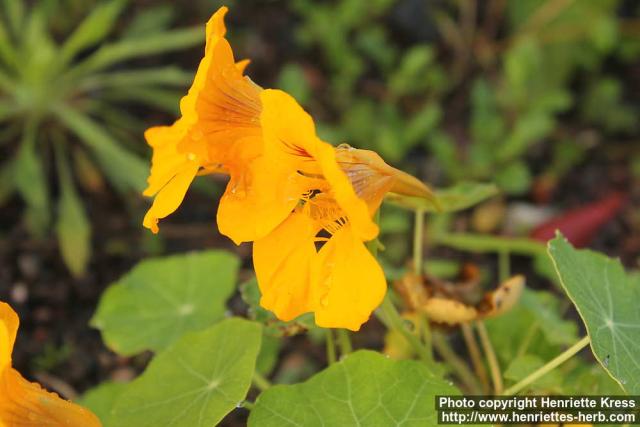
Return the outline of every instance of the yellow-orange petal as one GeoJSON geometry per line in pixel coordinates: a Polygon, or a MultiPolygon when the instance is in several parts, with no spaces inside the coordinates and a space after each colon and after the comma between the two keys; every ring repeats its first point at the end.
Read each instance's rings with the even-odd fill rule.
{"type": "Polygon", "coordinates": [[[374,309],[381,303],[386,291],[386,280],[381,267],[349,225],[345,225],[330,238],[320,250],[314,261],[312,272],[312,281],[313,299],[316,303],[314,308],[316,324],[322,327],[343,328],[357,331],[363,323],[367,321],[374,309]]]}
{"type": "Polygon", "coordinates": [[[372,221],[370,213],[365,202],[357,196],[347,176],[340,168],[337,162],[334,147],[318,138],[315,133],[315,127],[312,119],[291,96],[280,90],[267,89],[260,93],[263,110],[260,118],[263,130],[265,157],[271,158],[282,167],[291,169],[295,171],[305,169],[305,163],[312,161],[317,162],[321,174],[328,183],[330,188],[329,192],[346,214],[356,234],[364,240],[370,240],[376,237],[378,230],[377,225],[372,221]]]}
{"type": "Polygon", "coordinates": [[[164,218],[175,211],[181,203],[191,183],[195,177],[199,169],[199,165],[195,162],[188,162],[156,195],[153,204],[147,212],[143,220],[143,225],[151,230],[155,233],[159,232],[157,224],[160,219],[164,218]]]}
{"type": "Polygon", "coordinates": [[[267,236],[253,243],[253,261],[260,290],[262,295],[260,303],[262,307],[275,313],[278,318],[284,321],[289,321],[304,313],[311,311],[313,306],[310,277],[311,271],[311,265],[316,255],[314,240],[315,235],[318,229],[315,223],[308,216],[298,212],[294,212],[279,226],[267,236]]]}
{"type": "Polygon", "coordinates": [[[224,20],[225,17],[228,12],[228,8],[225,6],[221,6],[210,18],[206,25],[206,29],[207,43],[211,43],[216,41],[216,39],[223,38],[226,34],[226,28],[224,20]]]}
{"type": "Polygon", "coordinates": [[[150,174],[147,180],[148,184],[147,188],[142,192],[146,196],[153,196],[163,187],[183,168],[184,164],[188,161],[187,156],[178,153],[177,148],[178,141],[186,136],[188,129],[184,120],[180,119],[170,126],[158,126],[150,128],[145,131],[145,138],[147,142],[153,149],[152,161],[150,174]]]}
{"type": "Polygon", "coordinates": [[[11,367],[11,356],[19,323],[18,317],[14,310],[6,303],[0,301],[0,426],[9,427],[44,427],[48,426],[57,427],[100,427],[101,423],[94,414],[87,410],[41,388],[38,384],[27,381],[16,370],[11,367]]]}
{"type": "MultiPolygon", "coordinates": [[[[261,109],[259,94],[262,89],[242,74],[247,61],[236,64],[231,47],[226,39],[221,39],[211,51],[212,63],[207,72],[207,76],[195,104],[195,114],[198,127],[208,148],[208,157],[213,161],[226,164],[238,160],[228,155],[233,148],[236,142],[248,136],[260,136],[260,128],[259,117],[261,109]]],[[[193,150],[184,142],[179,146],[182,152],[193,150]]],[[[258,148],[262,149],[262,143],[258,148]]]]}
{"type": "Polygon", "coordinates": [[[32,383],[26,380],[14,368],[7,368],[0,376],[0,421],[9,427],[101,427],[101,423],[95,415],[88,410],[78,405],[60,398],[57,394],[46,391],[36,383],[32,383]]]}
{"type": "Polygon", "coordinates": [[[19,326],[19,318],[13,309],[7,304],[3,302],[0,302],[0,373],[7,367],[11,366],[11,357],[16,337],[17,330],[19,326]]]}
{"type": "Polygon", "coordinates": [[[205,54],[200,62],[192,84],[187,94],[180,101],[180,110],[183,116],[189,117],[189,121],[196,121],[196,103],[199,95],[205,86],[210,67],[214,61],[214,56],[213,52],[219,41],[223,39],[226,33],[226,27],[224,23],[224,17],[228,11],[228,7],[222,6],[210,18],[206,25],[206,35],[205,54]]]}
{"type": "Polygon", "coordinates": [[[261,156],[253,161],[245,168],[232,169],[230,173],[231,177],[224,194],[220,200],[217,215],[218,230],[238,244],[244,242],[255,241],[264,237],[271,232],[289,216],[298,203],[300,196],[305,190],[305,182],[295,175],[284,176],[281,169],[261,156]]]}

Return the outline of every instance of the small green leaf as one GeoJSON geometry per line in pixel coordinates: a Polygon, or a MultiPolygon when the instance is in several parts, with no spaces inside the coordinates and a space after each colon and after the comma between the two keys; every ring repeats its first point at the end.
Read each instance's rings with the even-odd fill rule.
{"type": "Polygon", "coordinates": [[[86,59],[69,72],[69,77],[75,78],[79,75],[88,74],[97,70],[103,69],[115,64],[129,59],[136,58],[183,49],[202,43],[204,39],[204,30],[199,26],[197,27],[152,34],[134,39],[124,39],[116,43],[104,45],[93,54],[86,59]]]}
{"type": "Polygon", "coordinates": [[[120,146],[102,127],[87,116],[67,107],[59,106],[56,110],[58,116],[66,126],[74,132],[94,153],[107,175],[115,186],[122,191],[130,189],[140,193],[144,189],[146,178],[148,174],[148,166],[144,161],[120,146]]]}
{"type": "Polygon", "coordinates": [[[117,87],[103,95],[105,100],[120,102],[134,102],[151,107],[160,109],[172,115],[177,115],[179,112],[179,100],[183,93],[182,90],[168,88],[158,87],[135,86],[131,87],[126,85],[117,87]]]}
{"type": "Polygon", "coordinates": [[[115,382],[104,382],[96,387],[87,391],[78,402],[81,405],[91,410],[101,421],[105,427],[113,425],[110,419],[110,414],[115,403],[120,396],[126,389],[128,385],[127,383],[115,382]]]}
{"type": "Polygon", "coordinates": [[[27,206],[27,218],[31,231],[39,235],[43,234],[49,224],[49,197],[45,171],[41,158],[36,152],[36,135],[37,129],[35,125],[27,125],[23,135],[23,140],[21,144],[16,158],[13,164],[13,169],[16,188],[24,200],[27,206]]]}
{"type": "Polygon", "coordinates": [[[458,390],[444,380],[433,376],[425,365],[415,361],[393,361],[376,352],[363,350],[350,354],[302,384],[273,386],[258,397],[249,418],[249,426],[271,427],[300,426],[349,426],[372,425],[423,426],[437,424],[437,413],[435,409],[435,395],[460,395],[458,390]]]}
{"type": "Polygon", "coordinates": [[[505,251],[514,254],[530,256],[537,256],[544,253],[545,247],[542,243],[528,238],[515,238],[486,235],[474,233],[442,233],[434,236],[435,241],[440,244],[457,249],[471,252],[492,253],[505,251]]]}
{"type": "Polygon", "coordinates": [[[575,358],[574,362],[578,362],[576,367],[570,372],[566,374],[562,394],[569,395],[619,395],[623,393],[619,385],[607,372],[600,364],[588,362],[575,358]]]}
{"type": "Polygon", "coordinates": [[[95,6],[90,14],[80,23],[76,29],[66,41],[62,47],[61,52],[61,61],[65,63],[74,57],[77,53],[98,43],[106,37],[115,24],[118,16],[127,2],[123,0],[111,0],[111,1],[95,6]]]}
{"type": "Polygon", "coordinates": [[[174,13],[172,6],[168,4],[162,4],[158,5],[148,5],[135,16],[122,35],[123,38],[135,38],[147,36],[150,34],[166,31],[169,27],[172,21],[174,13]]]}
{"type": "Polygon", "coordinates": [[[4,0],[2,9],[6,12],[6,15],[8,19],[8,22],[12,29],[15,34],[19,34],[22,28],[25,14],[25,3],[21,0],[4,0]]]}
{"type": "MultiPolygon", "coordinates": [[[[4,62],[7,65],[15,68],[16,64],[16,53],[14,47],[11,42],[8,32],[5,28],[4,23],[0,19],[0,61],[4,62]]],[[[2,83],[0,78],[0,87],[5,87],[2,83]]]]}
{"type": "Polygon", "coordinates": [[[189,333],[154,358],[141,376],[128,385],[117,401],[112,412],[113,427],[146,427],[169,426],[208,427],[215,425],[228,413],[234,409],[243,401],[250,387],[261,340],[261,327],[256,323],[237,318],[231,318],[203,331],[189,333]]]}
{"type": "MultiPolygon", "coordinates": [[[[147,69],[123,71],[113,71],[108,73],[93,75],[84,82],[83,87],[85,89],[106,88],[119,87],[129,90],[133,87],[163,85],[169,86],[186,87],[193,81],[193,73],[184,71],[174,66],[167,67],[147,68],[147,69]]],[[[177,103],[176,99],[173,100],[177,103]]]]}
{"type": "MultiPolygon", "coordinates": [[[[513,359],[503,374],[505,378],[514,382],[520,381],[546,364],[544,360],[537,356],[533,355],[524,355],[513,359]]],[[[528,389],[532,389],[536,391],[552,391],[554,392],[561,391],[561,385],[563,382],[563,378],[560,372],[556,370],[548,373],[528,386],[528,389]]]]}
{"type": "Polygon", "coordinates": [[[505,193],[512,194],[521,194],[525,192],[530,188],[532,178],[527,164],[523,161],[516,161],[495,172],[495,182],[505,193]]]}
{"type": "Polygon", "coordinates": [[[237,257],[224,251],[206,251],[143,261],[116,283],[108,288],[100,300],[97,311],[91,323],[100,330],[107,345],[119,354],[132,355],[145,350],[161,350],[176,340],[186,332],[206,328],[224,316],[226,301],[233,292],[239,263],[237,257]]]}
{"type": "Polygon", "coordinates": [[[625,272],[619,260],[613,260],[601,254],[587,250],[575,250],[563,236],[559,235],[549,243],[548,250],[554,263],[562,285],[575,306],[586,326],[591,342],[591,347],[597,359],[616,381],[630,394],[640,394],[640,362],[637,357],[640,352],[640,312],[637,305],[640,298],[640,288],[625,272]]]}
{"type": "Polygon", "coordinates": [[[578,339],[576,323],[562,319],[559,308],[560,302],[557,297],[551,293],[543,291],[536,291],[525,288],[520,300],[525,309],[531,313],[535,319],[547,341],[552,344],[563,345],[569,345],[575,343],[578,339]]]}
{"type": "Polygon", "coordinates": [[[420,209],[429,212],[436,212],[440,213],[460,211],[466,209],[487,199],[497,194],[498,191],[494,184],[488,184],[468,182],[463,182],[449,188],[435,191],[435,202],[432,200],[414,197],[407,197],[392,193],[387,194],[386,200],[395,205],[409,209],[415,210],[420,209]]]}
{"type": "Polygon", "coordinates": [[[91,252],[91,226],[86,214],[81,200],[77,193],[70,174],[70,168],[66,160],[62,158],[63,154],[60,149],[58,153],[58,172],[60,180],[61,193],[58,203],[56,230],[59,242],[61,254],[66,265],[74,276],[79,277],[84,276],[91,252]]]}

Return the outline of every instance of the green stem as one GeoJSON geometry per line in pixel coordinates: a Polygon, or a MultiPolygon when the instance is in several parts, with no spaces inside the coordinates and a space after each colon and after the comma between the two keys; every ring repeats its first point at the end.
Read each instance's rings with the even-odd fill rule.
{"type": "Polygon", "coordinates": [[[478,395],[481,394],[483,389],[477,378],[463,359],[459,357],[449,344],[444,336],[440,333],[434,331],[432,338],[434,348],[440,356],[453,370],[460,381],[466,389],[472,394],[478,395]]]}
{"type": "Polygon", "coordinates": [[[381,307],[387,322],[391,329],[401,334],[407,341],[418,355],[422,361],[430,365],[433,361],[432,354],[423,346],[418,337],[411,332],[406,328],[404,320],[400,315],[390,298],[389,292],[388,291],[382,303],[381,307]]]}
{"type": "Polygon", "coordinates": [[[502,376],[497,358],[484,323],[479,320],[476,324],[481,343],[486,356],[490,371],[492,380],[494,386],[495,394],[500,394],[503,390],[503,385],[502,376]]]}
{"type": "Polygon", "coordinates": [[[254,409],[255,405],[253,402],[248,401],[244,401],[242,404],[242,407],[250,411],[254,409]]]}
{"type": "Polygon", "coordinates": [[[421,275],[423,272],[423,254],[424,232],[424,211],[420,210],[416,210],[415,213],[414,236],[413,241],[413,263],[414,271],[416,275],[421,275]]]}
{"type": "MultiPolygon", "coordinates": [[[[424,210],[419,209],[415,211],[415,216],[413,244],[413,263],[414,273],[419,276],[424,275],[423,266],[424,230],[425,214],[424,210]]],[[[429,320],[425,313],[420,313],[420,325],[419,325],[425,348],[429,355],[429,359],[433,361],[432,350],[431,333],[429,320]]]]}
{"type": "Polygon", "coordinates": [[[500,283],[505,282],[510,276],[510,254],[508,250],[503,249],[498,252],[499,270],[499,277],[500,283]]]}
{"type": "Polygon", "coordinates": [[[327,360],[329,365],[330,365],[336,362],[336,347],[333,334],[332,329],[326,329],[326,344],[327,360]]]}
{"type": "Polygon", "coordinates": [[[489,385],[487,373],[485,367],[477,341],[473,331],[471,325],[467,323],[463,323],[461,326],[464,340],[467,347],[472,364],[477,376],[482,384],[483,392],[486,394],[489,390],[489,385]]]}
{"type": "Polygon", "coordinates": [[[270,381],[257,371],[255,371],[253,375],[253,383],[260,391],[264,391],[271,387],[271,385],[270,381]]]}
{"type": "Polygon", "coordinates": [[[526,352],[534,337],[537,332],[539,326],[538,322],[534,322],[530,327],[521,342],[516,353],[516,358],[524,355],[526,352]]]}
{"type": "Polygon", "coordinates": [[[352,352],[353,350],[349,333],[346,329],[338,329],[337,334],[338,342],[340,347],[341,355],[344,356],[352,352]]]}
{"type": "Polygon", "coordinates": [[[530,374],[522,380],[509,388],[502,393],[502,395],[507,396],[514,395],[523,389],[527,386],[557,367],[572,357],[588,345],[590,341],[589,337],[585,336],[579,341],[542,367],[530,374]]]}

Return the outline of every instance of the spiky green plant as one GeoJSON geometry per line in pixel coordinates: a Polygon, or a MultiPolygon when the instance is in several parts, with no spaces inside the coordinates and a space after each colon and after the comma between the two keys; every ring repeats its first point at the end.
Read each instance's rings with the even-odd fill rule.
{"type": "Polygon", "coordinates": [[[29,9],[23,0],[0,0],[0,185],[0,204],[17,192],[24,201],[26,224],[35,235],[43,235],[54,225],[63,258],[73,275],[82,275],[90,255],[90,224],[76,186],[78,182],[86,183],[88,174],[78,172],[90,170],[98,182],[103,174],[116,190],[122,193],[141,192],[149,166],[135,151],[142,125],[131,106],[137,104],[149,108],[173,111],[178,97],[193,75],[174,67],[134,66],[132,60],[187,48],[203,41],[202,28],[166,30],[167,9],[153,9],[132,20],[128,28],[122,29],[119,19],[128,4],[126,0],[83,3],[89,6],[85,17],[74,28],[66,16],[65,0],[45,0],[36,2],[29,9]],[[110,35],[116,32],[121,36],[114,41],[110,35]],[[61,28],[72,28],[60,36],[61,28]]]}

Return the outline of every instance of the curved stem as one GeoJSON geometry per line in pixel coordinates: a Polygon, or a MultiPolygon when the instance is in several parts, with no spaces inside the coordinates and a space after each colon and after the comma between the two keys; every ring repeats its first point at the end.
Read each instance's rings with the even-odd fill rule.
{"type": "Polygon", "coordinates": [[[415,213],[414,234],[413,245],[413,266],[415,274],[422,275],[423,261],[424,217],[424,211],[420,210],[416,210],[415,213]]]}
{"type": "Polygon", "coordinates": [[[542,367],[530,374],[522,380],[509,388],[501,394],[505,396],[508,396],[516,394],[527,386],[565,362],[576,354],[589,344],[590,340],[588,336],[583,337],[583,338],[568,349],[542,367]]]}
{"type": "Polygon", "coordinates": [[[488,394],[489,388],[489,383],[487,374],[484,363],[483,364],[481,353],[471,326],[467,323],[462,323],[461,328],[465,343],[469,352],[473,367],[482,384],[483,392],[488,394]]]}
{"type": "Polygon", "coordinates": [[[488,362],[492,380],[494,386],[495,394],[500,394],[503,390],[503,385],[502,376],[497,358],[484,323],[479,320],[476,324],[482,347],[483,347],[488,362]]]}

